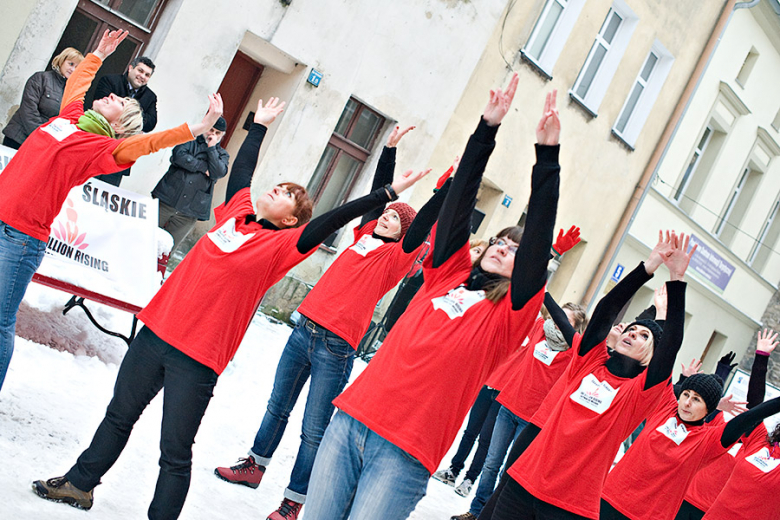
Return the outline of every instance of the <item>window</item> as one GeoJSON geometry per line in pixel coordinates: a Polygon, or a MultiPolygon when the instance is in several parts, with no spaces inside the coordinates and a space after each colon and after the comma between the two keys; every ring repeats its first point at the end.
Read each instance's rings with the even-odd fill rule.
{"type": "Polygon", "coordinates": [[[768,260],[780,235],[780,218],[777,218],[780,207],[780,196],[777,197],[759,234],[747,260],[747,263],[752,266],[755,271],[762,271],[768,260]]]}
{"type": "Polygon", "coordinates": [[[695,149],[676,191],[673,199],[679,203],[684,194],[701,159],[708,145],[713,132],[712,126],[707,126],[698,144],[695,149]]]}
{"type": "MultiPolygon", "coordinates": [[[[377,137],[386,119],[352,97],[348,102],[323,153],[307,188],[315,204],[314,216],[320,215],[338,206],[347,200],[370,154],[377,137]]],[[[338,235],[334,234],[324,244],[331,247],[336,242],[338,235]]]]}
{"type": "Polygon", "coordinates": [[[569,93],[571,98],[586,109],[591,115],[596,116],[598,109],[625,50],[631,35],[638,22],[636,15],[621,0],[614,3],[606,17],[573,87],[569,93]]]}
{"type": "Polygon", "coordinates": [[[733,240],[757,188],[760,178],[760,171],[748,166],[743,171],[739,179],[731,194],[719,220],[713,232],[725,244],[729,245],[733,240]]]}
{"type": "Polygon", "coordinates": [[[739,72],[736,78],[736,82],[742,87],[744,88],[749,77],[757,61],[759,53],[753,46],[747,55],[739,72]]]}
{"type": "Polygon", "coordinates": [[[670,53],[657,41],[656,41],[643,64],[613,129],[614,134],[633,149],[634,145],[667,76],[674,60],[670,53]]]}
{"type": "Polygon", "coordinates": [[[779,109],[771,125],[774,129],[776,131],[780,132],[780,109],[779,109]]]}
{"type": "Polygon", "coordinates": [[[528,61],[548,78],[552,78],[552,70],[575,23],[584,4],[584,0],[547,0],[526,45],[521,51],[521,56],[528,61]]]}

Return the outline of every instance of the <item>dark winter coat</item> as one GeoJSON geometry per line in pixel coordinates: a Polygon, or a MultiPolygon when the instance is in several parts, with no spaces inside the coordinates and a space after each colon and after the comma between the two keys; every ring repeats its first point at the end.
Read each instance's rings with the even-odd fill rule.
{"type": "Polygon", "coordinates": [[[209,148],[204,137],[200,135],[195,140],[177,146],[173,149],[170,168],[159,182],[152,192],[152,196],[188,216],[204,221],[210,218],[214,182],[227,174],[229,155],[219,144],[209,148]],[[204,175],[208,169],[209,175],[204,175]]]}
{"type": "Polygon", "coordinates": [[[19,108],[3,130],[3,134],[9,138],[21,144],[37,127],[43,124],[53,117],[59,114],[60,106],[66,82],[65,78],[55,70],[35,72],[26,83],[19,108]]]}
{"type": "Polygon", "coordinates": [[[143,132],[147,133],[153,130],[157,123],[157,106],[156,108],[157,97],[155,93],[145,85],[139,88],[133,97],[130,93],[127,73],[121,74],[106,75],[100,78],[97,85],[93,99],[101,99],[112,93],[118,96],[125,97],[132,97],[138,101],[143,113],[143,132]]]}

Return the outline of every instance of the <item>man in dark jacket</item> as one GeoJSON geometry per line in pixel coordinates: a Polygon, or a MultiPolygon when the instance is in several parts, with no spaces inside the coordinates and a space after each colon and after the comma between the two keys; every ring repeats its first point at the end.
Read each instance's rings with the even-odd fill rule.
{"type": "MultiPolygon", "coordinates": [[[[138,101],[143,113],[143,133],[153,131],[157,123],[157,96],[147,85],[155,69],[155,64],[147,57],[138,57],[133,60],[124,74],[104,75],[98,82],[93,99],[101,99],[112,93],[118,96],[134,98],[138,101]]],[[[130,168],[117,173],[97,176],[100,180],[119,187],[122,177],[130,174],[130,168]]]]}
{"type": "Polygon", "coordinates": [[[152,192],[152,197],[159,199],[159,227],[169,232],[174,238],[174,249],[190,232],[198,220],[203,221],[210,219],[213,188],[215,181],[227,175],[229,155],[219,144],[226,130],[226,121],[221,117],[206,134],[198,136],[195,140],[174,147],[171,158],[171,166],[152,192]]]}

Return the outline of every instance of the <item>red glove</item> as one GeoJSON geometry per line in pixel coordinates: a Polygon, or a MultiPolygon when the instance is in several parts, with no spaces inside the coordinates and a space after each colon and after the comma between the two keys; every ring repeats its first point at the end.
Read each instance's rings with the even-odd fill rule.
{"type": "Polygon", "coordinates": [[[438,180],[435,189],[437,191],[442,188],[446,181],[450,176],[454,170],[454,166],[451,166],[438,180]]]}
{"type": "Polygon", "coordinates": [[[580,228],[576,226],[572,226],[566,233],[561,229],[555,242],[552,247],[554,252],[559,256],[573,248],[576,244],[580,242],[580,228]]]}

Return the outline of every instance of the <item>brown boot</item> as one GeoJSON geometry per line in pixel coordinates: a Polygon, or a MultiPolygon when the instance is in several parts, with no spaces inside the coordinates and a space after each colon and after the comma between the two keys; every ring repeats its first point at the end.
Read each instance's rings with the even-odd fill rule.
{"type": "Polygon", "coordinates": [[[32,490],[40,497],[53,501],[66,503],[74,507],[85,510],[89,510],[93,504],[93,490],[83,491],[77,488],[64,477],[58,477],[43,481],[39,480],[32,483],[32,490]]]}

